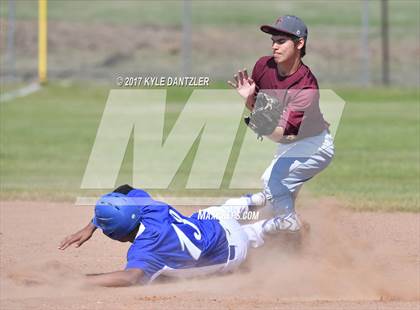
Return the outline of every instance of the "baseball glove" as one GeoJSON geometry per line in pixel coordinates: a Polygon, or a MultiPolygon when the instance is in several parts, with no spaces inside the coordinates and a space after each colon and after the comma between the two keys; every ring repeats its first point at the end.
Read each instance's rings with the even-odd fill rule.
{"type": "Polygon", "coordinates": [[[250,115],[244,118],[245,123],[257,134],[257,138],[261,140],[263,136],[272,134],[275,129],[278,125],[281,115],[283,111],[283,107],[278,99],[267,94],[263,92],[259,92],[256,98],[255,105],[250,115]]]}

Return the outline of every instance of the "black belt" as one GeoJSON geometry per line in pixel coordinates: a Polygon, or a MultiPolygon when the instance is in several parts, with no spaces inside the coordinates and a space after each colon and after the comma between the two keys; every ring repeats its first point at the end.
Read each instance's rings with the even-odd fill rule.
{"type": "Polygon", "coordinates": [[[229,247],[229,256],[228,260],[233,260],[235,257],[235,246],[231,245],[229,247]]]}
{"type": "MultiPolygon", "coordinates": [[[[229,251],[229,255],[228,259],[229,261],[234,259],[235,257],[235,246],[233,245],[229,245],[228,249],[229,251]]],[[[224,228],[226,233],[227,234],[231,235],[230,231],[228,229],[224,228]]]]}

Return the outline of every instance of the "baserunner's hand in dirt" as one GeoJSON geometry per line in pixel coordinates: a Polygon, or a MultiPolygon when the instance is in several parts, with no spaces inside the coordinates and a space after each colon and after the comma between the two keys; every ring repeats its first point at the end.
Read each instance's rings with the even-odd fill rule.
{"type": "Polygon", "coordinates": [[[254,95],[256,86],[255,82],[249,77],[246,69],[242,69],[244,70],[239,70],[237,75],[236,73],[234,76],[235,82],[229,81],[227,81],[228,84],[237,90],[238,94],[245,99],[249,97],[254,95]]]}
{"type": "Polygon", "coordinates": [[[62,240],[58,248],[58,249],[63,250],[64,250],[68,247],[73,244],[76,244],[75,247],[79,247],[88,240],[90,239],[96,229],[96,228],[91,221],[88,225],[79,231],[75,233],[68,236],[62,240]]]}

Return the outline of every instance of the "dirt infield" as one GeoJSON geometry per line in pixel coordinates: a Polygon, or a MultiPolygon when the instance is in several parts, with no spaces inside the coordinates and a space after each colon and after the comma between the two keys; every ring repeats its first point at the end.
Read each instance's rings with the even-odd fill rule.
{"type": "MultiPolygon", "coordinates": [[[[115,243],[97,232],[90,241],[79,249],[71,248],[63,252],[56,249],[61,238],[88,223],[92,210],[88,207],[75,207],[70,204],[30,202],[1,202],[0,212],[1,272],[0,309],[167,309],[235,309],[239,308],[284,309],[420,309],[420,214],[396,213],[358,213],[341,210],[339,202],[328,200],[313,200],[308,203],[314,207],[302,209],[301,214],[311,225],[311,230],[300,252],[292,251],[277,239],[269,240],[263,248],[251,251],[249,260],[237,273],[224,276],[154,284],[150,286],[112,289],[86,287],[82,281],[82,274],[117,270],[124,267],[127,244],[115,243]]],[[[191,213],[192,209],[178,208],[186,213],[191,213]]]]}

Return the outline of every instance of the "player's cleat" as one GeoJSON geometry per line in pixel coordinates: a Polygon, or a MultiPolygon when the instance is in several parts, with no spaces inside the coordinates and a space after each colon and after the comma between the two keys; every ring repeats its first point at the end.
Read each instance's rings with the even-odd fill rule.
{"type": "Polygon", "coordinates": [[[257,208],[265,206],[267,202],[266,195],[262,192],[257,192],[259,193],[251,194],[247,194],[246,197],[248,197],[250,202],[249,205],[249,206],[253,207],[257,207],[257,208]]]}
{"type": "Polygon", "coordinates": [[[279,232],[297,232],[301,229],[302,225],[302,224],[297,214],[293,212],[285,217],[281,217],[279,216],[266,220],[262,225],[262,227],[264,234],[275,234],[279,232]]]}

